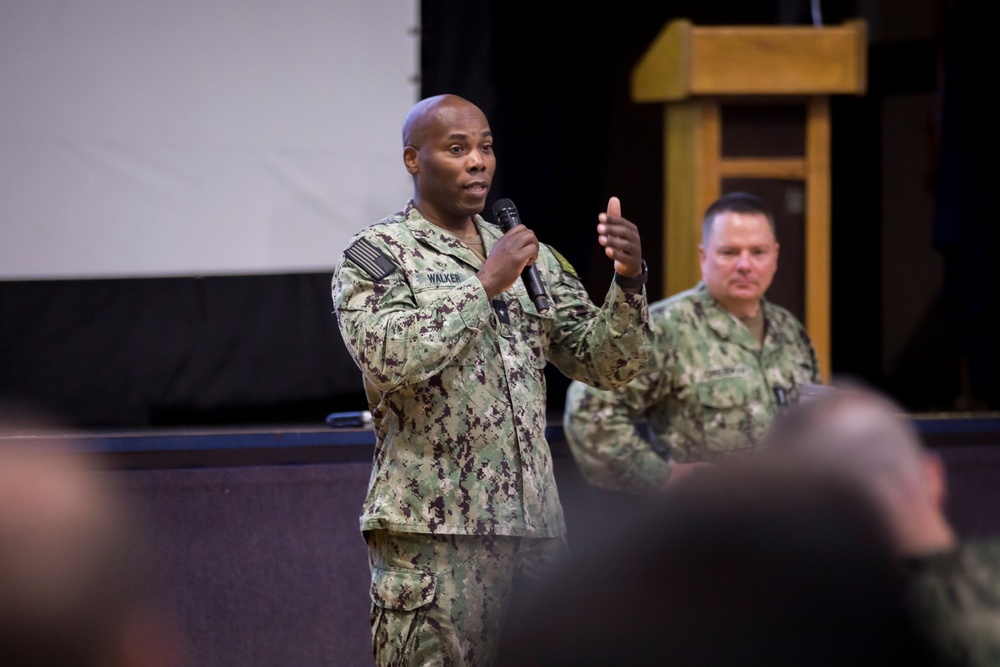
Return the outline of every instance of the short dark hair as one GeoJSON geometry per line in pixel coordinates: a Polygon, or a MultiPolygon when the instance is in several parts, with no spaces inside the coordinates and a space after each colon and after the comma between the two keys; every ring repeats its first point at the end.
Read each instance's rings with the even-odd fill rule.
{"type": "Polygon", "coordinates": [[[729,212],[747,214],[760,214],[766,216],[773,235],[777,238],[776,228],[774,218],[770,208],[760,197],[743,191],[735,191],[726,194],[719,198],[708,207],[705,213],[702,224],[702,241],[705,242],[711,235],[713,223],[716,216],[722,213],[729,212]]]}

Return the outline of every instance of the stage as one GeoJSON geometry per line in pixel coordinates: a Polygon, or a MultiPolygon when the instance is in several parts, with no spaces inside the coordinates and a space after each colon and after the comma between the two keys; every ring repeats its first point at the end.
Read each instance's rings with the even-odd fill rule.
{"type": "MultiPolygon", "coordinates": [[[[324,426],[266,428],[170,429],[73,433],[63,436],[122,486],[131,509],[139,515],[149,541],[152,581],[166,614],[180,630],[191,666],[244,667],[251,665],[293,665],[301,667],[372,665],[369,634],[369,571],[358,519],[368,480],[374,445],[373,431],[363,428],[334,429],[324,426]]],[[[1000,413],[975,415],[913,415],[913,420],[929,447],[944,459],[949,479],[949,514],[962,537],[1000,534],[1000,519],[995,510],[1000,502],[1000,413]]],[[[552,422],[547,430],[571,541],[601,539],[601,523],[629,506],[622,496],[589,487],[580,476],[567,449],[560,424],[552,422]]]]}

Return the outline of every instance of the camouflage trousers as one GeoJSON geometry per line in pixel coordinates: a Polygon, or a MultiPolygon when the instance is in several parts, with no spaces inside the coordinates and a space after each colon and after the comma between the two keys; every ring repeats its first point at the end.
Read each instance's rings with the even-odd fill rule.
{"type": "Polygon", "coordinates": [[[511,597],[521,590],[528,591],[551,571],[565,554],[566,546],[562,538],[532,539],[508,536],[433,535],[376,530],[365,532],[372,575],[371,590],[371,622],[375,662],[380,667],[428,666],[455,667],[486,667],[495,663],[511,597]]]}

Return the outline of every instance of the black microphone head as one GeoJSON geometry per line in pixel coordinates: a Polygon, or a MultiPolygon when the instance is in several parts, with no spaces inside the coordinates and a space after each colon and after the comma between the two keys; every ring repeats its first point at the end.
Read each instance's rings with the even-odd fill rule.
{"type": "Polygon", "coordinates": [[[497,223],[505,232],[520,223],[519,216],[516,208],[512,201],[508,198],[503,198],[496,201],[493,207],[493,213],[497,223]]]}
{"type": "Polygon", "coordinates": [[[502,209],[511,209],[516,211],[516,207],[510,198],[501,198],[494,203],[493,207],[493,211],[494,215],[498,215],[502,209]]]}

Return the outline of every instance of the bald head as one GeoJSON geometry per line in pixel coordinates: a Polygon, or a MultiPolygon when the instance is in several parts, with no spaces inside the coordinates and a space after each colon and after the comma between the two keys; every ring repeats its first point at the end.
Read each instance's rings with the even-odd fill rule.
{"type": "Polygon", "coordinates": [[[840,466],[853,468],[855,473],[866,476],[903,478],[918,475],[924,451],[917,432],[905,416],[902,408],[889,398],[870,390],[847,388],[813,398],[793,408],[775,423],[765,445],[777,450],[792,451],[810,455],[840,466]]]}
{"type": "Polygon", "coordinates": [[[450,94],[427,98],[417,103],[408,114],[403,127],[403,162],[414,181],[414,203],[418,211],[429,221],[461,237],[469,235],[475,228],[473,217],[484,209],[497,162],[493,150],[493,136],[486,117],[478,107],[463,98],[450,94]]]}
{"type": "Polygon", "coordinates": [[[426,141],[429,128],[438,121],[439,114],[443,109],[465,107],[471,107],[482,113],[476,106],[464,98],[451,94],[444,94],[426,98],[416,103],[409,111],[404,121],[402,132],[403,148],[410,146],[418,148],[426,141]]]}
{"type": "Polygon", "coordinates": [[[950,547],[956,539],[944,514],[945,476],[941,461],[923,446],[919,434],[901,407],[885,395],[862,388],[845,388],[811,399],[794,407],[774,423],[762,446],[764,452],[771,455],[791,454],[845,473],[860,481],[883,510],[894,533],[896,543],[905,554],[950,547]]]}

